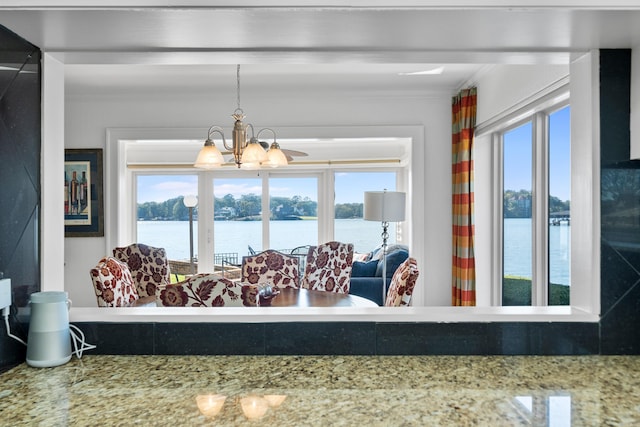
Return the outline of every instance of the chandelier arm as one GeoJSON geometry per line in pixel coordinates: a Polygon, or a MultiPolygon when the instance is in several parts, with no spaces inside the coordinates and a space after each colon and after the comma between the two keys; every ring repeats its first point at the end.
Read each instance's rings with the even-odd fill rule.
{"type": "MultiPolygon", "coordinates": [[[[251,129],[251,137],[249,141],[250,142],[257,142],[257,139],[255,134],[254,127],[251,123],[247,123],[246,126],[246,127],[251,129]]],[[[259,136],[259,131],[258,134],[259,136]]]]}
{"type": "Polygon", "coordinates": [[[269,128],[263,128],[258,131],[257,136],[258,140],[260,138],[260,134],[264,131],[270,131],[273,135],[274,142],[275,142],[277,138],[276,137],[276,133],[273,129],[269,128]]]}
{"type": "Polygon", "coordinates": [[[223,135],[223,145],[226,150],[233,151],[233,147],[232,146],[230,147],[227,143],[223,135]]]}
{"type": "Polygon", "coordinates": [[[227,145],[223,130],[220,126],[218,126],[214,125],[214,126],[209,127],[207,140],[208,140],[212,141],[211,136],[212,138],[212,134],[216,132],[220,134],[222,138],[223,142],[223,145],[227,145]]]}

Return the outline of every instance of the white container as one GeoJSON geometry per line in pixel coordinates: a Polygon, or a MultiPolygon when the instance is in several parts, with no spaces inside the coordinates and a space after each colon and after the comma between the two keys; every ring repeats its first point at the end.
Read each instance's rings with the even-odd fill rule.
{"type": "Polygon", "coordinates": [[[71,358],[71,347],[69,325],[69,311],[70,303],[67,292],[48,291],[32,293],[30,297],[31,313],[28,337],[26,361],[28,365],[35,367],[53,367],[67,363],[71,358]]]}

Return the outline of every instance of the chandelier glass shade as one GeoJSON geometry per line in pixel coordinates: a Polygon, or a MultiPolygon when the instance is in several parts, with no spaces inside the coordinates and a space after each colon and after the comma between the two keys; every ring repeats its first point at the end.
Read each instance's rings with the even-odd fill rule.
{"type": "Polygon", "coordinates": [[[207,138],[194,163],[195,168],[212,169],[222,166],[224,159],[221,153],[215,145],[212,138],[213,133],[220,134],[224,148],[233,154],[234,162],[238,168],[255,169],[261,167],[277,167],[287,165],[288,161],[276,140],[276,132],[270,128],[260,129],[256,135],[252,124],[243,122],[245,116],[243,111],[240,107],[240,65],[237,65],[237,108],[232,115],[235,120],[232,135],[232,145],[228,146],[222,127],[214,125],[209,128],[207,138]],[[273,135],[273,141],[270,145],[264,141],[259,141],[260,135],[263,131],[270,131],[273,135]],[[251,131],[251,137],[247,139],[247,130],[251,131]]]}

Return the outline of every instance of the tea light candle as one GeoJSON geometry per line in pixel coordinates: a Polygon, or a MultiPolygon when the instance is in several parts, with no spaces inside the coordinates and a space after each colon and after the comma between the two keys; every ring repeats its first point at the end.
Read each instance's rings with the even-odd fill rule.
{"type": "Polygon", "coordinates": [[[277,407],[279,406],[283,403],[287,396],[285,395],[265,395],[264,397],[267,401],[270,407],[277,407]]]}
{"type": "Polygon", "coordinates": [[[268,401],[262,397],[254,396],[247,396],[240,400],[241,405],[244,415],[249,419],[258,419],[264,416],[269,407],[268,401]]]}
{"type": "Polygon", "coordinates": [[[210,394],[208,395],[198,395],[196,398],[197,405],[199,410],[204,416],[209,417],[215,417],[221,410],[223,406],[226,399],[226,396],[218,394],[210,394]]]}

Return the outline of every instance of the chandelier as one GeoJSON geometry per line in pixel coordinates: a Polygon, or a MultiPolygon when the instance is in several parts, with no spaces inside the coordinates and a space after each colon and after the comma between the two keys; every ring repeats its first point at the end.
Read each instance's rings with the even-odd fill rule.
{"type": "Polygon", "coordinates": [[[222,127],[214,125],[209,128],[207,138],[194,163],[195,168],[211,169],[221,166],[224,162],[222,154],[215,145],[211,137],[215,132],[221,135],[224,148],[233,154],[235,164],[240,168],[254,169],[263,166],[276,168],[275,167],[287,165],[288,161],[276,140],[276,135],[274,130],[270,128],[264,128],[255,133],[252,124],[243,122],[245,116],[240,104],[240,65],[237,65],[237,108],[231,116],[235,119],[232,135],[232,146],[228,145],[222,127]],[[273,133],[273,141],[271,145],[259,140],[261,134],[266,131],[273,133]],[[249,128],[252,136],[247,140],[247,132],[249,128]]]}

